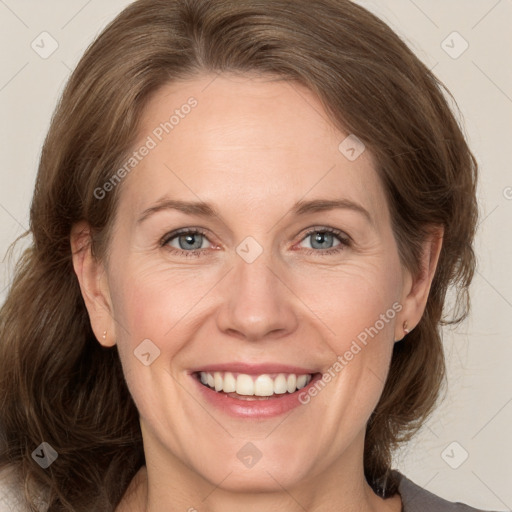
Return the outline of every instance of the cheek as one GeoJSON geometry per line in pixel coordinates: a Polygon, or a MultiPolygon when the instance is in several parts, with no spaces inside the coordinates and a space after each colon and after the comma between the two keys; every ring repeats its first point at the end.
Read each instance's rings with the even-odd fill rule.
{"type": "Polygon", "coordinates": [[[194,314],[194,306],[205,296],[205,292],[211,287],[211,279],[204,273],[194,272],[191,268],[187,271],[182,269],[171,269],[162,265],[132,265],[124,271],[120,269],[114,280],[113,300],[116,317],[122,324],[121,336],[131,343],[147,338],[162,339],[172,339],[171,332],[184,318],[194,314]]]}
{"type": "Polygon", "coordinates": [[[111,294],[116,317],[117,345],[126,382],[140,414],[150,424],[163,431],[171,432],[173,427],[169,420],[174,417],[173,411],[183,410],[183,395],[172,372],[172,360],[187,342],[187,336],[176,336],[181,326],[180,320],[184,318],[190,308],[189,304],[194,302],[185,295],[190,292],[191,296],[197,293],[193,286],[189,286],[188,279],[179,279],[177,273],[138,264],[134,263],[124,266],[124,262],[119,264],[112,278],[111,294]]]}
{"type": "Polygon", "coordinates": [[[398,302],[399,296],[396,277],[399,266],[390,259],[386,266],[368,264],[347,266],[343,272],[334,272],[325,282],[328,286],[323,293],[318,291],[305,299],[319,315],[325,328],[324,340],[329,346],[331,363],[324,371],[325,386],[331,390],[324,394],[322,385],[318,385],[318,394],[313,398],[323,404],[327,415],[332,417],[332,425],[358,418],[357,424],[365,422],[378,401],[386,379],[394,342],[395,321],[403,306],[398,302]]]}
{"type": "Polygon", "coordinates": [[[353,340],[359,340],[364,346],[364,342],[374,338],[388,338],[393,336],[395,317],[401,306],[396,302],[400,296],[398,290],[396,279],[397,273],[395,265],[390,260],[389,265],[352,264],[328,273],[317,273],[314,280],[302,280],[300,295],[304,300],[319,317],[329,334],[326,338],[338,355],[349,349],[353,340]]]}

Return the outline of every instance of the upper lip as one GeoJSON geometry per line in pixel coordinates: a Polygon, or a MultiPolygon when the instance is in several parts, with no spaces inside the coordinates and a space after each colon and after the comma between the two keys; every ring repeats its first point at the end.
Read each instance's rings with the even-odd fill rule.
{"type": "Polygon", "coordinates": [[[190,373],[203,372],[225,372],[240,373],[252,375],[259,375],[269,373],[282,373],[304,375],[317,373],[318,370],[302,367],[282,364],[269,362],[256,364],[240,362],[233,362],[229,363],[219,363],[206,365],[190,370],[190,373]]]}

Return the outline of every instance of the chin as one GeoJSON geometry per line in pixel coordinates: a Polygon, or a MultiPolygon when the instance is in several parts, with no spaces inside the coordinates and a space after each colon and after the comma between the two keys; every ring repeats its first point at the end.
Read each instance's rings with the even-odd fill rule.
{"type": "Polygon", "coordinates": [[[304,478],[306,478],[306,471],[302,470],[295,471],[291,468],[287,467],[282,467],[282,460],[274,464],[267,460],[265,465],[261,460],[251,468],[247,468],[237,464],[233,466],[226,465],[221,467],[212,468],[212,472],[208,475],[202,475],[210,482],[217,487],[226,491],[237,493],[261,493],[281,491],[283,488],[289,488],[293,487],[304,478]]]}

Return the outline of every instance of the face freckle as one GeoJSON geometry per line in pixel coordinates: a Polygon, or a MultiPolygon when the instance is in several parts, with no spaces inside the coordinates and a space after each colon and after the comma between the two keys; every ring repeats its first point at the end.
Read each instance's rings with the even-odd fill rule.
{"type": "MultiPolygon", "coordinates": [[[[233,470],[225,486],[234,489],[271,488],[276,485],[267,476],[270,469],[284,487],[294,485],[307,475],[319,475],[339,457],[358,459],[366,421],[378,401],[389,364],[394,338],[394,325],[403,277],[384,193],[370,153],[363,149],[355,159],[341,144],[350,135],[334,129],[313,93],[286,82],[222,75],[214,80],[208,75],[164,87],[148,103],[141,123],[140,140],[144,141],[173,112],[194,96],[198,103],[146,155],[123,183],[111,252],[110,293],[119,323],[127,327],[116,334],[127,382],[139,410],[148,457],[178,459],[211,483],[233,470]],[[210,401],[194,369],[234,364],[269,365],[269,371],[258,371],[274,378],[281,372],[276,365],[308,370],[318,378],[330,371],[331,379],[308,395],[308,402],[289,408],[289,415],[274,413],[254,421],[210,401]],[[250,474],[240,471],[239,449],[251,439],[263,455],[250,474]]],[[[263,377],[258,385],[272,385],[263,377]]],[[[218,385],[226,384],[217,376],[218,385]]]]}

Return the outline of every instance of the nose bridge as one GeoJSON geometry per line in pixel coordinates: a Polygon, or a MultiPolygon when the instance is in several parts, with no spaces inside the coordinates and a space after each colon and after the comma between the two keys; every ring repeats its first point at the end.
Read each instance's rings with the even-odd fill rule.
{"type": "Polygon", "coordinates": [[[237,254],[234,261],[234,269],[230,274],[229,283],[226,283],[225,290],[227,296],[219,316],[219,328],[225,331],[236,332],[240,336],[249,340],[256,341],[270,335],[283,335],[296,329],[296,319],[291,298],[291,293],[284,283],[286,276],[280,276],[280,265],[273,256],[271,248],[265,248],[252,237],[248,237],[240,243],[236,249],[237,254]]]}

